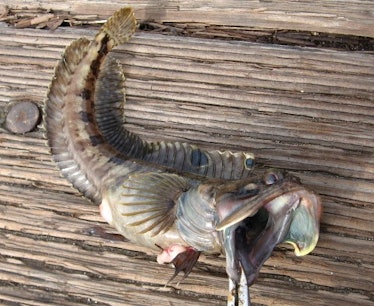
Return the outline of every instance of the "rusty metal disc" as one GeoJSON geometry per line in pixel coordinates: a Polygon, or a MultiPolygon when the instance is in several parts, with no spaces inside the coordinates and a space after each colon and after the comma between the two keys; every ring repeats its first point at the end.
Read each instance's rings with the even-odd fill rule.
{"type": "Polygon", "coordinates": [[[5,128],[9,131],[13,133],[20,134],[32,131],[40,121],[40,111],[36,104],[32,102],[26,101],[18,102],[11,105],[8,110],[5,120],[5,128]]]}

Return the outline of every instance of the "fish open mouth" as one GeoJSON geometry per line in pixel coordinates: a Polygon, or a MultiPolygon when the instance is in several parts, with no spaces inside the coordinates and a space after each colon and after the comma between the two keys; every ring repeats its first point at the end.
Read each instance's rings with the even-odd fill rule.
{"type": "Polygon", "coordinates": [[[297,178],[290,175],[284,176],[278,175],[276,180],[267,181],[265,174],[264,185],[258,188],[257,194],[246,197],[236,194],[226,195],[217,205],[222,212],[220,221],[215,229],[222,231],[223,243],[227,261],[227,272],[231,280],[238,284],[242,272],[244,272],[248,286],[254,282],[262,265],[269,257],[277,244],[284,242],[293,245],[296,256],[302,256],[311,252],[316,246],[319,235],[319,227],[321,212],[321,202],[317,195],[303,187],[297,178]]]}

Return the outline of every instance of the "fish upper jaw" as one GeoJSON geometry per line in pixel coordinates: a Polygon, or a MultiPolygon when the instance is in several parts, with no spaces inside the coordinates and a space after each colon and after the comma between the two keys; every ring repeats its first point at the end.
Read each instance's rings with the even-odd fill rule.
{"type": "Polygon", "coordinates": [[[319,235],[319,226],[322,208],[320,199],[315,193],[308,190],[302,186],[297,178],[288,175],[284,176],[279,175],[278,179],[270,178],[265,175],[264,179],[258,183],[258,194],[245,196],[241,193],[232,192],[225,195],[221,195],[217,201],[217,210],[220,217],[215,230],[221,232],[222,242],[227,262],[227,273],[232,280],[237,283],[240,278],[241,270],[245,273],[248,285],[253,283],[262,265],[271,254],[276,245],[283,242],[293,245],[297,256],[302,256],[307,254],[315,248],[319,235]]]}

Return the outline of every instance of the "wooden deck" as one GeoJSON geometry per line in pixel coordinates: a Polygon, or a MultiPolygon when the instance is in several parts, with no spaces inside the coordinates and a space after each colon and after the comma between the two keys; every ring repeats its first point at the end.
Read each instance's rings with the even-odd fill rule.
{"type": "MultiPolygon", "coordinates": [[[[314,252],[304,258],[296,258],[288,246],[280,245],[263,268],[257,282],[251,288],[254,305],[374,305],[374,51],[374,44],[374,2],[361,0],[335,1],[150,1],[128,1],[134,8],[144,31],[139,30],[131,42],[115,50],[115,54],[123,64],[127,79],[127,127],[148,139],[182,140],[199,144],[203,147],[250,151],[255,153],[259,163],[290,170],[321,195],[324,205],[320,240],[314,252]],[[325,38],[325,44],[339,48],[307,48],[306,33],[325,38]],[[287,45],[265,43],[276,34],[282,39],[274,41],[287,45]]],[[[36,131],[23,135],[12,135],[1,128],[0,141],[0,305],[225,305],[227,286],[224,258],[202,257],[189,277],[180,284],[165,285],[173,272],[169,266],[160,266],[155,261],[156,254],[125,241],[102,237],[102,232],[114,232],[100,217],[97,208],[81,197],[59,174],[51,160],[40,125],[36,131]]],[[[15,101],[34,101],[41,107],[57,60],[66,45],[80,36],[92,37],[97,30],[97,25],[123,5],[122,1],[6,1],[1,6],[4,22],[0,23],[0,109],[15,101]],[[72,27],[60,26],[60,19],[71,22],[72,27]],[[56,30],[40,29],[47,22],[56,30]]]]}

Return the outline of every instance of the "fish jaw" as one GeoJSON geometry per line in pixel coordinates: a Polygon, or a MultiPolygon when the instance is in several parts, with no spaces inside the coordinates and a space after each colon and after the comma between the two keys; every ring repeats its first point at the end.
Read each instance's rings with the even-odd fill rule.
{"type": "MultiPolygon", "coordinates": [[[[313,250],[318,240],[319,230],[319,221],[310,211],[305,209],[305,190],[301,190],[281,195],[263,206],[268,211],[268,220],[266,225],[262,232],[254,239],[248,241],[245,237],[245,232],[236,230],[236,249],[240,264],[246,276],[248,285],[252,284],[256,278],[262,265],[270,256],[275,246],[280,243],[285,242],[289,239],[295,247],[295,253],[304,255],[313,250]],[[300,221],[306,221],[310,226],[302,228],[300,221]]],[[[307,199],[314,197],[308,194],[307,199]]]]}
{"type": "Polygon", "coordinates": [[[283,242],[289,243],[294,246],[296,256],[306,255],[314,249],[317,243],[319,235],[319,226],[322,208],[320,199],[315,193],[308,190],[301,185],[298,179],[292,176],[277,173],[278,180],[270,183],[265,177],[269,174],[264,175],[263,184],[258,184],[259,191],[257,195],[247,197],[240,197],[234,192],[220,196],[217,203],[218,214],[221,218],[217,225],[216,229],[222,233],[222,243],[226,256],[227,272],[231,280],[238,284],[242,271],[245,273],[248,285],[252,284],[256,278],[260,269],[265,261],[269,258],[276,245],[283,242]]]}

